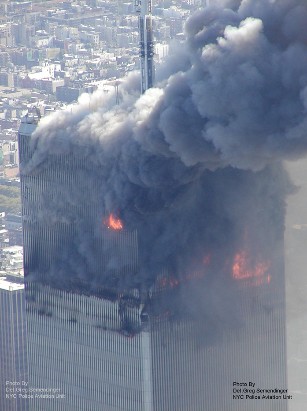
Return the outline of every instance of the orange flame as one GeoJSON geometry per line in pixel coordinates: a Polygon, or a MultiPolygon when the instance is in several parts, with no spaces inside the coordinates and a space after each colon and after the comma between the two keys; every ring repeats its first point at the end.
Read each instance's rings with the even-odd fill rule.
{"type": "MultiPolygon", "coordinates": [[[[251,264],[248,257],[247,253],[245,251],[241,251],[234,256],[233,264],[232,269],[232,277],[237,280],[241,280],[246,279],[263,277],[267,272],[269,268],[270,264],[267,262],[258,262],[255,264],[251,264]]],[[[268,276],[268,281],[269,283],[272,277],[268,276]]]]}
{"type": "Polygon", "coordinates": [[[104,225],[106,225],[108,229],[110,229],[118,231],[123,229],[123,225],[122,221],[118,218],[117,218],[111,213],[108,218],[104,220],[104,225]]]}
{"type": "Polygon", "coordinates": [[[160,289],[172,289],[177,287],[181,284],[183,284],[189,281],[198,280],[199,280],[205,277],[206,273],[203,271],[195,271],[197,272],[192,272],[188,274],[180,279],[177,278],[173,276],[165,277],[163,277],[159,279],[157,284],[160,289]]]}
{"type": "Polygon", "coordinates": [[[159,279],[159,287],[163,288],[161,289],[168,288],[172,288],[177,287],[180,283],[179,279],[176,278],[172,276],[168,277],[163,277],[159,279]]]}

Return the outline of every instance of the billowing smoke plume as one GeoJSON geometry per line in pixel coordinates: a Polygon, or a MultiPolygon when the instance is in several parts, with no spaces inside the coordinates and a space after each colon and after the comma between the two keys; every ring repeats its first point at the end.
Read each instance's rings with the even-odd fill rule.
{"type": "Polygon", "coordinates": [[[58,223],[75,227],[74,238],[61,246],[52,259],[55,280],[64,282],[71,276],[95,285],[115,281],[119,287],[151,285],[164,270],[177,278],[184,278],[190,273],[207,270],[214,283],[217,271],[225,282],[229,281],[235,256],[242,249],[249,253],[252,266],[256,266],[258,259],[272,265],[283,236],[284,198],[289,189],[289,182],[279,162],[304,155],[307,150],[306,121],[307,95],[307,6],[304,0],[244,0],[240,1],[220,1],[194,14],[186,23],[186,40],[157,73],[157,86],[139,97],[139,77],[133,73],[120,87],[122,102],[116,106],[114,95],[105,95],[99,91],[91,96],[82,95],[77,106],[43,119],[32,139],[33,157],[23,168],[23,174],[34,178],[49,169],[58,170],[57,175],[65,175],[65,170],[70,176],[48,181],[37,205],[36,218],[54,226],[58,223]],[[138,270],[115,280],[110,273],[123,269],[104,245],[104,272],[97,268],[97,239],[106,228],[102,222],[111,212],[122,220],[126,231],[138,231],[138,270]]]}

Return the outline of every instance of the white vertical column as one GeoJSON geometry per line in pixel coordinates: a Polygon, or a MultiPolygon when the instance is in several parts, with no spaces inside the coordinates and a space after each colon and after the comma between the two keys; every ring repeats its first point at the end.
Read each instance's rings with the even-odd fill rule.
{"type": "Polygon", "coordinates": [[[151,340],[151,336],[150,332],[142,331],[141,334],[141,348],[143,375],[143,389],[144,407],[144,411],[153,411],[153,395],[152,388],[153,390],[152,379],[152,361],[151,340]]]}

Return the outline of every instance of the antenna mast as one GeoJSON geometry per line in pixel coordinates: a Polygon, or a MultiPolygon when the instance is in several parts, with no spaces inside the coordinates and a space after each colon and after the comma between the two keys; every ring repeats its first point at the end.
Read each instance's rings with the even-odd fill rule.
{"type": "Polygon", "coordinates": [[[139,31],[140,47],[140,57],[141,79],[141,90],[142,94],[148,89],[153,86],[154,76],[154,66],[153,62],[154,50],[153,41],[152,18],[152,0],[135,0],[135,9],[138,16],[139,31]]]}

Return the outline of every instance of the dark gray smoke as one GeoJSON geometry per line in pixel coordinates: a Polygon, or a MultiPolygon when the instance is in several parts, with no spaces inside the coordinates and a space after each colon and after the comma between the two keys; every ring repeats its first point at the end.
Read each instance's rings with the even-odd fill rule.
{"type": "MultiPolygon", "coordinates": [[[[214,284],[218,272],[220,281],[231,286],[231,269],[235,254],[244,248],[249,253],[252,267],[258,260],[270,261],[271,268],[279,255],[282,244],[284,220],[284,199],[289,190],[289,183],[281,165],[282,159],[291,159],[304,155],[307,149],[306,127],[307,83],[307,6],[303,0],[246,0],[240,1],[221,1],[194,14],[186,23],[186,41],[158,72],[158,85],[139,98],[139,77],[134,73],[121,86],[122,102],[114,106],[114,96],[96,92],[93,96],[83,95],[76,106],[43,119],[32,139],[33,157],[22,169],[25,176],[47,175],[48,183],[40,194],[35,218],[54,227],[73,227],[73,238],[68,238],[50,259],[50,281],[64,284],[74,278],[92,287],[109,285],[121,288],[150,286],[164,270],[182,281],[189,273],[204,272],[208,281],[214,284]],[[102,241],[107,230],[102,222],[111,212],[121,219],[127,232],[138,232],[138,258],[134,253],[131,239],[128,253],[116,244],[119,259],[112,257],[112,240],[107,244],[102,241]],[[62,177],[52,180],[46,170],[56,170],[62,177]],[[210,254],[210,269],[203,261],[210,254]],[[135,258],[139,261],[136,269],[133,262],[135,258]],[[64,178],[66,172],[73,177],[64,178]]],[[[38,257],[33,253],[32,262],[38,257]]]]}

